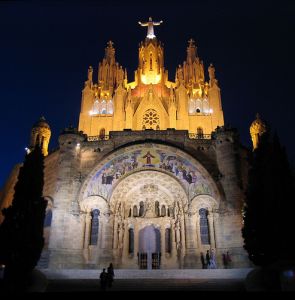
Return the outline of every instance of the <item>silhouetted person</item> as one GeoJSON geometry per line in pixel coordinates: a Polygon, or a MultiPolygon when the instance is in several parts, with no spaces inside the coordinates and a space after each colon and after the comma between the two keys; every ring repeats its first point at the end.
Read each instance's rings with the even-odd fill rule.
{"type": "Polygon", "coordinates": [[[200,257],[202,265],[202,269],[206,269],[206,265],[205,258],[203,252],[201,252],[200,257]]]}
{"type": "Polygon", "coordinates": [[[225,269],[229,268],[228,267],[228,263],[226,254],[223,253],[222,256],[223,264],[225,269]]]}
{"type": "Polygon", "coordinates": [[[107,277],[108,287],[112,287],[112,286],[114,279],[114,269],[112,263],[110,263],[109,267],[107,269],[107,277]]]}
{"type": "Polygon", "coordinates": [[[213,249],[211,249],[210,254],[210,269],[216,269],[217,267],[216,261],[216,257],[213,249]]]}
{"type": "Polygon", "coordinates": [[[107,272],[106,274],[105,269],[104,267],[103,270],[100,274],[100,282],[101,288],[102,290],[106,290],[108,278],[107,272]]]}
{"type": "Polygon", "coordinates": [[[206,263],[208,269],[210,266],[210,255],[209,250],[207,250],[206,255],[206,263]]]}
{"type": "Polygon", "coordinates": [[[226,259],[228,267],[232,266],[231,265],[232,260],[231,259],[229,252],[228,250],[226,254],[226,259]]]}

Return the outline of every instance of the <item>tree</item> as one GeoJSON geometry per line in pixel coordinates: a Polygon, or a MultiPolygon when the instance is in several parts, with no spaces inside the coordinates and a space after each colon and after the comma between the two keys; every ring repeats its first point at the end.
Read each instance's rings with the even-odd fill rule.
{"type": "Polygon", "coordinates": [[[294,187],[294,181],[285,150],[281,145],[277,135],[273,135],[268,131],[261,136],[258,148],[254,150],[250,160],[250,165],[246,195],[246,199],[243,214],[244,225],[242,230],[242,234],[244,239],[244,248],[248,251],[249,259],[257,266],[265,267],[279,262],[286,261],[290,263],[294,262],[295,258],[295,247],[293,242],[293,238],[295,230],[294,221],[295,214],[294,187]]]}
{"type": "Polygon", "coordinates": [[[32,152],[26,155],[24,163],[19,172],[18,179],[14,189],[15,191],[13,200],[11,206],[3,210],[4,220],[0,227],[0,263],[5,265],[4,275],[5,285],[10,289],[25,289],[32,272],[37,263],[40,258],[44,243],[43,232],[43,225],[45,216],[45,212],[47,203],[42,196],[43,192],[44,178],[43,169],[44,171],[44,157],[40,147],[36,146],[32,152]]]}

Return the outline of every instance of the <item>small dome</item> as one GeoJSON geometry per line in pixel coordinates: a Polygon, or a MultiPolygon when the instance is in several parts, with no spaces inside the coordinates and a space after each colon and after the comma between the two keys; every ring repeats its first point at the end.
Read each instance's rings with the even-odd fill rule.
{"type": "Polygon", "coordinates": [[[40,117],[39,121],[36,122],[33,126],[33,128],[40,127],[44,127],[50,129],[50,127],[45,118],[43,116],[41,117],[40,117]]]}

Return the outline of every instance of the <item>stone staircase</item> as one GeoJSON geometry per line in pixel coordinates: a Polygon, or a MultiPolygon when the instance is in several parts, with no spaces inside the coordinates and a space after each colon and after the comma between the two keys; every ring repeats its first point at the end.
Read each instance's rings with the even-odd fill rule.
{"type": "Polygon", "coordinates": [[[47,269],[49,264],[49,254],[50,254],[48,250],[43,250],[41,254],[41,256],[39,260],[37,265],[37,269],[47,269]]]}
{"type": "MultiPolygon", "coordinates": [[[[149,270],[119,269],[115,270],[115,280],[112,288],[108,288],[107,291],[245,291],[244,280],[248,273],[253,269],[212,269],[208,270],[192,269],[162,270],[149,270]]],[[[99,277],[101,270],[52,270],[46,269],[41,271],[46,275],[49,282],[47,292],[57,292],[61,291],[66,292],[97,292],[101,291],[99,277]]]]}
{"type": "MultiPolygon", "coordinates": [[[[127,269],[115,269],[115,278],[118,279],[200,279],[244,279],[247,275],[253,268],[241,268],[239,269],[187,269],[149,270],[127,269]]],[[[60,270],[56,269],[45,269],[41,271],[46,275],[48,279],[95,279],[99,278],[100,272],[103,270],[71,269],[64,269],[60,270]]]]}

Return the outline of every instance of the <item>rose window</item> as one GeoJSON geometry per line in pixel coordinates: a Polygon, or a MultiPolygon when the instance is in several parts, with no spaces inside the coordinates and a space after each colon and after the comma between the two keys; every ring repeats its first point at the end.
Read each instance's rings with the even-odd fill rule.
{"type": "Polygon", "coordinates": [[[152,109],[146,111],[143,117],[143,122],[142,124],[143,130],[146,129],[152,129],[159,130],[160,128],[159,116],[158,115],[156,111],[152,109]]]}

